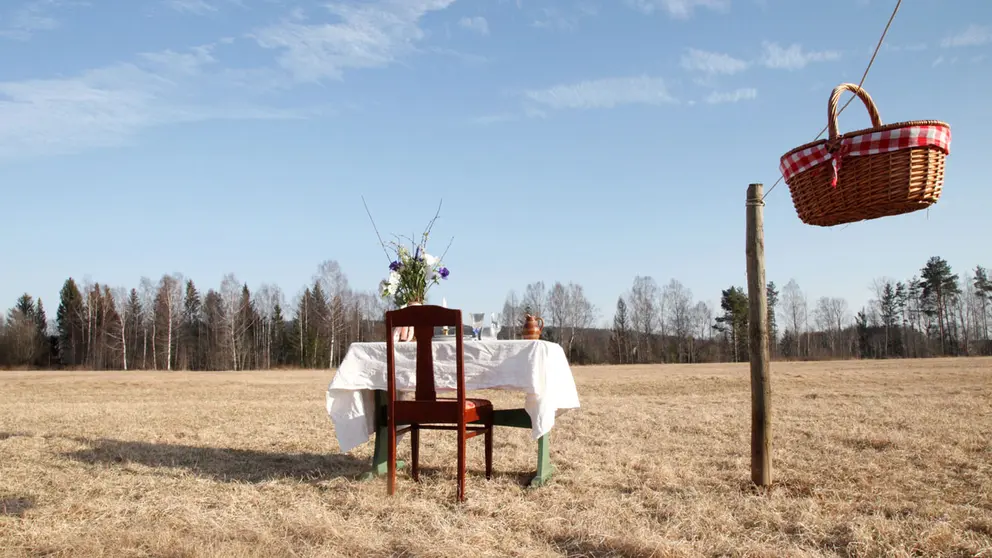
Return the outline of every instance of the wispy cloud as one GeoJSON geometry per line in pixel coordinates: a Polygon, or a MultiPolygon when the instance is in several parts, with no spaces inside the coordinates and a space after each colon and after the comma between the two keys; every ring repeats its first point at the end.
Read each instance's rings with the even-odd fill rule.
{"type": "Polygon", "coordinates": [[[703,8],[719,12],[726,12],[729,8],[730,4],[730,0],[624,0],[628,5],[644,13],[649,14],[660,11],[667,13],[670,17],[678,19],[689,19],[697,8],[703,8]]]}
{"type": "Polygon", "coordinates": [[[218,11],[218,7],[213,4],[209,3],[204,0],[167,0],[166,3],[170,8],[180,12],[198,15],[205,15],[205,14],[218,11]]]}
{"type": "Polygon", "coordinates": [[[763,41],[763,53],[758,61],[767,68],[793,70],[801,69],[813,62],[834,61],[841,57],[840,52],[831,50],[821,51],[806,51],[797,43],[784,48],[775,42],[763,41]]]}
{"type": "Polygon", "coordinates": [[[307,116],[320,109],[284,109],[263,104],[257,98],[269,78],[265,73],[231,72],[216,68],[210,45],[187,52],[167,51],[142,55],[134,63],[121,63],[85,71],[74,77],[6,82],[0,82],[0,158],[76,152],[87,148],[113,146],[125,143],[146,128],[161,125],[217,119],[281,119],[307,116]]]}
{"type": "Polygon", "coordinates": [[[458,25],[463,28],[476,32],[482,35],[489,35],[489,28],[487,20],[483,17],[477,16],[475,17],[464,17],[458,21],[458,25]]]}
{"type": "Polygon", "coordinates": [[[299,81],[319,81],[326,78],[340,79],[345,69],[384,67],[396,61],[399,57],[416,51],[416,44],[426,35],[417,23],[426,13],[447,8],[455,0],[383,0],[357,5],[331,4],[326,6],[327,10],[341,21],[333,23],[304,23],[301,14],[277,24],[260,29],[251,34],[261,47],[281,51],[277,62],[299,81]]]}
{"type": "Polygon", "coordinates": [[[547,89],[526,91],[524,95],[530,100],[553,109],[584,109],[609,108],[629,104],[639,104],[656,105],[677,103],[677,99],[670,94],[663,79],[644,76],[632,77],[610,78],[557,85],[547,89]]]}
{"type": "Polygon", "coordinates": [[[572,31],[578,28],[579,20],[579,14],[573,13],[566,13],[555,7],[541,7],[537,16],[530,25],[537,28],[565,31],[572,31]]]}
{"type": "Polygon", "coordinates": [[[743,71],[747,69],[749,65],[748,61],[741,60],[726,54],[710,52],[691,48],[684,54],[681,60],[681,66],[686,69],[693,71],[700,71],[709,74],[735,74],[743,71]]]}
{"type": "Polygon", "coordinates": [[[517,120],[521,117],[519,114],[511,113],[497,113],[473,118],[469,121],[473,124],[484,125],[489,125],[517,120]]]}
{"type": "Polygon", "coordinates": [[[754,100],[757,96],[757,90],[753,88],[741,88],[731,92],[714,92],[705,98],[705,102],[709,104],[734,103],[744,100],[754,100]]]}
{"type": "Polygon", "coordinates": [[[0,16],[0,38],[4,38],[22,41],[28,40],[38,32],[55,30],[61,26],[61,22],[51,13],[53,9],[65,5],[86,5],[85,2],[62,0],[33,0],[20,5],[5,16],[0,16]]]}
{"type": "MultiPolygon", "coordinates": [[[[894,52],[901,52],[905,51],[910,52],[919,52],[927,50],[928,46],[927,43],[917,43],[902,45],[897,45],[886,42],[882,44],[882,49],[894,52]]],[[[866,47],[866,52],[874,52],[874,46],[866,47]]]]}
{"type": "Polygon", "coordinates": [[[980,46],[992,42],[992,27],[986,26],[981,26],[972,24],[965,29],[957,34],[946,37],[941,41],[941,47],[953,47],[980,46]]]}

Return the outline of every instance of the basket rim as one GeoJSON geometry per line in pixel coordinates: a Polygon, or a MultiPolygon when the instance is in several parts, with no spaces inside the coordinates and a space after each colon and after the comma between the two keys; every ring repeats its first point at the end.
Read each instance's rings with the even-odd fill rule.
{"type": "MultiPolygon", "coordinates": [[[[852,131],[837,136],[835,141],[841,141],[849,138],[866,134],[891,130],[905,127],[916,126],[940,126],[950,129],[950,125],[946,122],[938,120],[911,120],[909,121],[897,122],[877,127],[870,127],[852,131]]],[[[830,142],[830,138],[825,138],[801,145],[786,152],[781,158],[784,158],[796,152],[830,142]]]]}

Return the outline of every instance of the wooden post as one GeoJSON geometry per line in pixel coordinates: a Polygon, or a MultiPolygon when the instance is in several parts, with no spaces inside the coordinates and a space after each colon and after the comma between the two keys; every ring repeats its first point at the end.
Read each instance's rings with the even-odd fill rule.
{"type": "Polygon", "coordinates": [[[765,487],[770,486],[772,482],[770,406],[771,391],[770,384],[770,359],[767,320],[767,297],[764,262],[763,207],[763,184],[757,183],[748,185],[746,207],[746,246],[749,311],[749,353],[752,401],[751,474],[753,483],[765,487]]]}

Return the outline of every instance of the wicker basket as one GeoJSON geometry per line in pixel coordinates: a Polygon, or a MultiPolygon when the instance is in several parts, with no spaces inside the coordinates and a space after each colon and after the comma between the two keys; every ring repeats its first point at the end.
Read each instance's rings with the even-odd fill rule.
{"type": "Polygon", "coordinates": [[[935,203],[939,197],[944,179],[945,158],[949,152],[951,135],[949,124],[934,120],[907,121],[883,126],[877,108],[868,93],[855,84],[845,83],[834,88],[828,103],[828,138],[800,146],[786,153],[781,159],[780,170],[789,187],[795,208],[800,219],[808,225],[828,226],[901,214],[924,209],[935,203]],[[837,136],[837,104],[843,91],[852,91],[862,100],[870,115],[872,127],[837,136]]]}

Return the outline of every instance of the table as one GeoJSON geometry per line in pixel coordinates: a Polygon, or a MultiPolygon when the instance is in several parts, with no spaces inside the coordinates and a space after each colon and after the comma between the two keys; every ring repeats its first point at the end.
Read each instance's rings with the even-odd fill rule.
{"type": "MultiPolygon", "coordinates": [[[[525,340],[465,339],[464,345],[465,390],[495,389],[521,392],[525,394],[524,407],[494,410],[494,424],[501,426],[529,428],[538,446],[537,470],[530,484],[537,487],[546,483],[553,472],[550,456],[549,435],[559,410],[579,408],[578,394],[567,358],[561,345],[543,340],[525,340]]],[[[375,436],[372,467],[365,479],[385,474],[388,447],[386,413],[386,342],[352,343],[326,392],[326,409],[335,426],[336,435],[341,451],[347,452],[375,436]]],[[[436,390],[440,392],[456,392],[456,344],[454,338],[439,337],[432,341],[436,390]]],[[[415,390],[415,366],[416,342],[399,342],[394,344],[396,356],[396,385],[399,392],[415,390]]]]}

